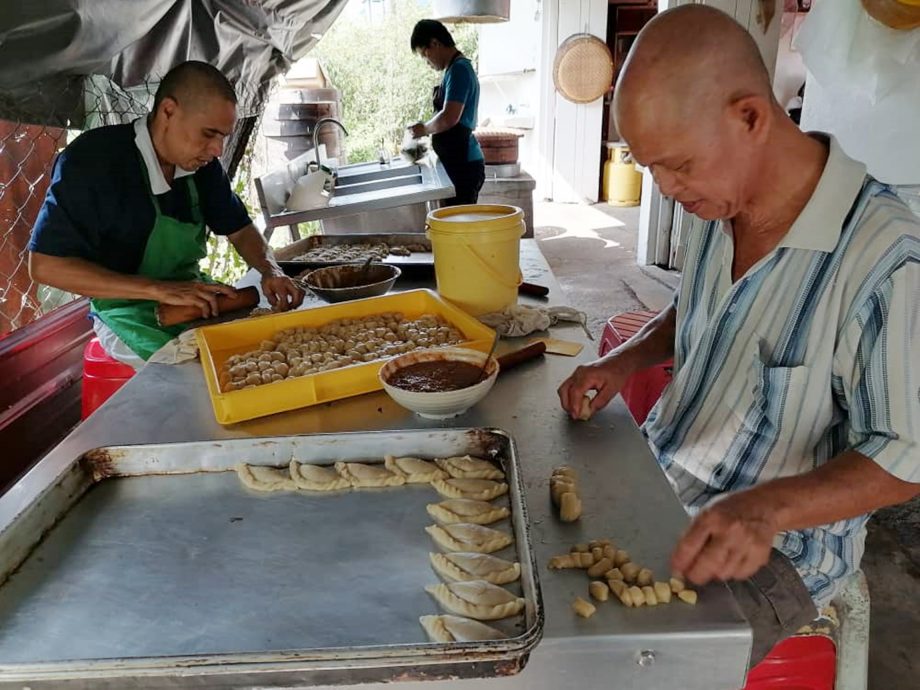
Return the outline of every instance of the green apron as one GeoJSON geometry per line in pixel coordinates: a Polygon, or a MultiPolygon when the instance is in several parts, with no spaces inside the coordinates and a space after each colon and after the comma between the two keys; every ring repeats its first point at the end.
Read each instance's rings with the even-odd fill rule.
{"type": "MultiPolygon", "coordinates": [[[[145,165],[141,159],[141,165],[155,211],[155,219],[138,272],[142,276],[156,280],[171,281],[207,281],[199,267],[199,261],[207,255],[206,227],[200,212],[197,190],[191,175],[186,178],[191,206],[192,222],[181,222],[162,213],[156,196],[152,193],[145,165]]],[[[145,360],[185,329],[183,325],[164,327],[158,325],[156,314],[157,302],[150,300],[120,299],[91,299],[92,310],[128,347],[145,360]]]]}

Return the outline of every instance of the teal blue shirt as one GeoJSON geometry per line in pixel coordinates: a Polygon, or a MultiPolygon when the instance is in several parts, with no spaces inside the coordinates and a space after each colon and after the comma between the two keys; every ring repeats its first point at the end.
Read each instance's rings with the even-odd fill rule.
{"type": "MultiPolygon", "coordinates": [[[[478,80],[470,60],[465,57],[460,57],[451,64],[446,71],[442,83],[445,103],[450,102],[459,102],[464,104],[459,124],[471,130],[475,130],[478,119],[478,105],[480,89],[478,80]]],[[[483,153],[475,137],[470,136],[468,161],[484,160],[483,153]]]]}

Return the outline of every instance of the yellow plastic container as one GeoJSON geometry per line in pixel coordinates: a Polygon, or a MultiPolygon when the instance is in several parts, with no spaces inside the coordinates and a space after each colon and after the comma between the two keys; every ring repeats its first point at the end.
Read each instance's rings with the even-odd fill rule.
{"type": "Polygon", "coordinates": [[[628,147],[624,144],[607,143],[608,158],[605,162],[603,176],[603,198],[612,205],[625,207],[638,205],[640,201],[642,181],[642,175],[636,168],[628,147]]]}
{"type": "Polygon", "coordinates": [[[389,358],[247,389],[225,392],[220,391],[218,373],[228,357],[255,349],[262,340],[269,339],[280,330],[296,327],[318,327],[336,319],[363,317],[388,312],[401,312],[408,318],[416,318],[424,314],[439,315],[461,332],[466,338],[461,346],[487,352],[491,349],[496,332],[428,290],[414,290],[393,294],[199,328],[197,334],[201,363],[216,419],[221,424],[230,424],[267,415],[358,395],[382,389],[377,374],[389,358]]]}
{"type": "Polygon", "coordinates": [[[516,302],[518,286],[523,282],[520,267],[520,239],[526,230],[523,211],[518,207],[501,205],[462,205],[434,210],[427,215],[427,235],[432,244],[438,293],[443,297],[473,316],[499,311],[516,302]]]}

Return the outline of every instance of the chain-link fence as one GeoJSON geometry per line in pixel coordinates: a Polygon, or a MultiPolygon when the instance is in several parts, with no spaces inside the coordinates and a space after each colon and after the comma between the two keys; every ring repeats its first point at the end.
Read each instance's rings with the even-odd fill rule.
{"type": "MultiPolygon", "coordinates": [[[[122,89],[104,77],[88,77],[83,82],[82,106],[75,112],[64,114],[52,112],[30,116],[31,122],[0,118],[0,339],[32,322],[77,296],[34,283],[29,276],[27,247],[32,229],[45,197],[57,153],[83,131],[105,125],[129,123],[149,111],[158,82],[152,81],[130,89],[122,89]],[[37,121],[62,125],[32,124],[37,121]]],[[[204,262],[217,279],[230,279],[240,276],[244,267],[225,238],[211,238],[209,245],[210,256],[204,262]]],[[[232,173],[240,161],[246,162],[246,154],[242,149],[258,118],[241,118],[236,132],[227,142],[225,163],[232,173]]],[[[249,180],[236,181],[245,198],[249,180]]],[[[43,102],[54,103],[53,97],[43,102]]]]}

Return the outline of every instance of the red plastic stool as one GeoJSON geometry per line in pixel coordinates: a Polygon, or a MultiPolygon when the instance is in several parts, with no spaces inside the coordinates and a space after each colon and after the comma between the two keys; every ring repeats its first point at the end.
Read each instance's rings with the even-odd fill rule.
{"type": "Polygon", "coordinates": [[[834,690],[836,679],[837,650],[833,641],[822,635],[802,635],[788,638],[777,644],[764,659],[749,672],[744,690],[834,690]]]}
{"type": "MultiPolygon", "coordinates": [[[[637,424],[641,425],[667,385],[672,379],[671,368],[673,363],[669,361],[635,373],[629,378],[621,391],[621,395],[637,424]]],[[[625,313],[612,317],[605,326],[598,353],[603,356],[616,347],[625,342],[636,333],[650,320],[656,316],[658,312],[644,311],[636,311],[625,313]]]]}
{"type": "Polygon", "coordinates": [[[82,419],[86,419],[133,376],[135,372],[134,368],[110,357],[104,350],[97,338],[92,338],[84,348],[82,402],[82,419]]]}

